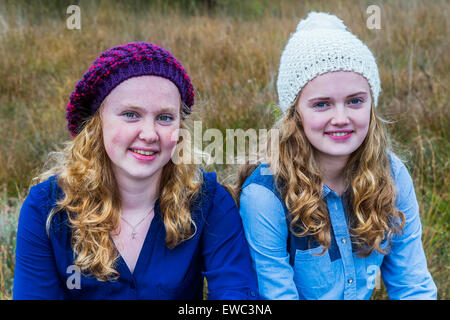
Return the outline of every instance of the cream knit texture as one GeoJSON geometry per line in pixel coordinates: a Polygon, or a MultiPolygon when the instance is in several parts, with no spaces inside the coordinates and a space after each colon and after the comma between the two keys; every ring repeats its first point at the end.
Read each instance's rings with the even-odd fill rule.
{"type": "Polygon", "coordinates": [[[379,73],[375,58],[369,48],[346,28],[345,24],[336,16],[325,13],[310,12],[306,19],[300,21],[295,32],[290,37],[281,57],[277,85],[280,109],[284,112],[292,105],[302,88],[310,81],[319,75],[329,72],[338,71],[352,71],[362,75],[366,78],[370,87],[375,108],[378,102],[378,97],[381,91],[379,73]]]}

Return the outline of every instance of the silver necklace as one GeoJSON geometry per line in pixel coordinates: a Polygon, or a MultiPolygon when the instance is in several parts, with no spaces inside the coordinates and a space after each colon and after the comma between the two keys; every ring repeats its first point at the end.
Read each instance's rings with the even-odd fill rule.
{"type": "Polygon", "coordinates": [[[121,216],[121,219],[126,223],[132,228],[132,232],[131,235],[132,239],[135,239],[137,234],[136,229],[150,214],[153,210],[153,208],[135,225],[136,226],[131,225],[126,219],[121,216]]]}

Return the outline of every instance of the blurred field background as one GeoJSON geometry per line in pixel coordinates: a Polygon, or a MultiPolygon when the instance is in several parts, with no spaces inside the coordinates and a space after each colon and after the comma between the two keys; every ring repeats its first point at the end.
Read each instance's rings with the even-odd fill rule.
{"type": "MultiPolygon", "coordinates": [[[[10,299],[12,295],[16,227],[21,204],[26,196],[31,180],[42,166],[48,153],[70,138],[66,129],[65,107],[74,86],[99,53],[113,46],[133,41],[153,42],[170,50],[185,66],[196,88],[196,117],[203,119],[203,129],[218,128],[224,132],[228,128],[269,128],[279,115],[275,83],[281,52],[290,34],[310,10],[334,13],[343,20],[349,29],[370,47],[377,59],[381,77],[382,92],[378,109],[385,118],[393,122],[387,127],[396,143],[396,152],[406,160],[414,181],[423,225],[423,241],[430,270],[438,287],[438,299],[450,298],[449,273],[449,149],[449,112],[448,97],[450,64],[449,45],[449,2],[444,0],[414,1],[321,1],[218,0],[138,1],[0,1],[0,299],[10,299]],[[81,30],[67,30],[67,6],[77,4],[81,9],[81,30]],[[367,7],[374,4],[381,8],[381,30],[366,28],[367,7]]],[[[217,165],[209,169],[218,171],[220,179],[226,179],[238,166],[217,165]]],[[[375,291],[371,299],[388,299],[383,285],[375,291]]]]}

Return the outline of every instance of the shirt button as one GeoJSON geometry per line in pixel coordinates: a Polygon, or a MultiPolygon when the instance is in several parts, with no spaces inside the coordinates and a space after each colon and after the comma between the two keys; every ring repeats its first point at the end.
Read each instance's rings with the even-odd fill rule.
{"type": "Polygon", "coordinates": [[[350,284],[353,282],[353,278],[349,278],[347,281],[349,285],[350,284]]]}
{"type": "Polygon", "coordinates": [[[131,283],[130,284],[130,288],[134,290],[135,289],[136,289],[135,283],[133,282],[131,283]]]}
{"type": "Polygon", "coordinates": [[[347,243],[347,239],[346,238],[342,238],[341,241],[341,243],[346,244],[347,243]]]}

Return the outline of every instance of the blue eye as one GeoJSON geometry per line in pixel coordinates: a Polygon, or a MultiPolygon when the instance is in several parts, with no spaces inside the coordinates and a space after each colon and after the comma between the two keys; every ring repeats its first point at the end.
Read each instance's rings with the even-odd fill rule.
{"type": "Polygon", "coordinates": [[[363,100],[359,98],[356,98],[351,100],[348,102],[351,104],[358,104],[363,102],[363,100]]]}
{"type": "Polygon", "coordinates": [[[134,112],[126,111],[128,112],[124,112],[123,115],[128,119],[136,119],[138,116],[138,114],[134,112]]]}
{"type": "Polygon", "coordinates": [[[158,120],[160,120],[164,122],[168,122],[174,119],[173,118],[173,117],[169,115],[160,115],[158,118],[158,120]]]}
{"type": "Polygon", "coordinates": [[[321,109],[319,108],[325,108],[328,104],[325,102],[319,102],[315,104],[314,107],[321,109]]]}

